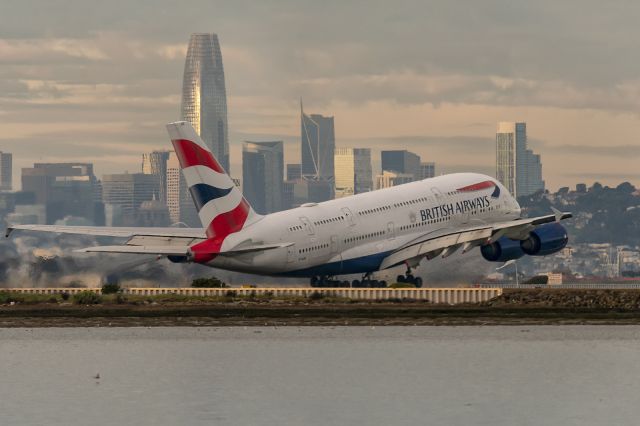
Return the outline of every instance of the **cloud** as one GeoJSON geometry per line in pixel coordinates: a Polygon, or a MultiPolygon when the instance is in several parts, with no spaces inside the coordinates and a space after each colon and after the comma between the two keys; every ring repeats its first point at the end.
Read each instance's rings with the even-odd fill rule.
{"type": "Polygon", "coordinates": [[[3,123],[4,150],[16,140],[48,157],[50,147],[89,159],[91,149],[114,158],[105,169],[116,172],[118,156],[131,152],[119,144],[132,140],[130,147],[165,146],[164,123],[179,118],[180,93],[187,41],[191,31],[214,31],[220,35],[227,84],[231,145],[237,145],[241,134],[279,135],[292,141],[289,151],[294,159],[299,130],[298,101],[302,95],[309,110],[336,116],[337,144],[369,144],[377,150],[385,146],[411,149],[451,170],[461,167],[492,169],[495,122],[516,119],[529,122],[531,146],[542,152],[548,182],[565,182],[578,166],[588,173],[603,158],[626,160],[625,155],[637,156],[640,97],[640,64],[636,52],[639,32],[635,18],[640,12],[640,3],[605,4],[592,0],[521,2],[488,0],[480,4],[445,1],[383,1],[323,2],[286,0],[261,2],[193,0],[187,7],[168,0],[129,2],[119,0],[97,3],[77,0],[2,2],[0,8],[0,113],[3,123]],[[84,142],[65,149],[63,135],[76,133],[84,142]],[[580,164],[566,164],[571,155],[580,155],[580,164]]]}
{"type": "Polygon", "coordinates": [[[552,151],[557,154],[564,154],[572,156],[593,156],[619,158],[627,158],[631,157],[640,158],[640,146],[636,145],[620,145],[598,146],[561,145],[557,145],[555,146],[548,146],[549,151],[552,151]]]}
{"type": "Polygon", "coordinates": [[[73,39],[0,39],[0,64],[48,63],[60,61],[67,59],[84,59],[92,61],[105,60],[109,59],[106,53],[89,40],[73,39]]]}

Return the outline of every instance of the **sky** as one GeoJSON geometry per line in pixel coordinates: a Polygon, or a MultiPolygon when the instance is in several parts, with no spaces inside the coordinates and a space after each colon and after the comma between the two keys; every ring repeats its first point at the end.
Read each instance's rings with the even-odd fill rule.
{"type": "Polygon", "coordinates": [[[640,3],[629,1],[441,1],[181,1],[0,0],[0,150],[14,153],[14,180],[19,186],[20,169],[36,162],[81,161],[95,163],[96,174],[140,171],[142,153],[171,147],[163,124],[180,119],[180,97],[186,47],[192,32],[216,32],[220,39],[226,78],[232,175],[240,177],[242,140],[285,140],[285,162],[299,162],[300,125],[299,102],[303,99],[306,112],[335,116],[336,146],[370,147],[378,158],[380,149],[408,149],[437,164],[437,172],[476,171],[493,175],[495,168],[495,134],[497,121],[526,121],[530,148],[542,155],[543,173],[549,189],[596,181],[613,186],[625,180],[640,186],[640,139],[640,57],[638,53],[640,3]]]}

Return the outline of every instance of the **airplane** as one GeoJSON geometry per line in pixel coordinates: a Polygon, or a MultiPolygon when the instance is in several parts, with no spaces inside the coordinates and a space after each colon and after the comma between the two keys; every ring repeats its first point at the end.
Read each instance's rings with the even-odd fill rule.
{"type": "Polygon", "coordinates": [[[466,253],[477,247],[486,261],[505,262],[527,255],[544,256],[560,251],[568,242],[567,232],[559,221],[572,217],[571,213],[554,210],[552,215],[521,219],[521,207],[502,184],[492,177],[475,173],[450,174],[319,203],[310,202],[293,209],[265,215],[257,214],[235,184],[188,122],[181,121],[167,124],[167,129],[203,228],[149,228],[36,225],[12,225],[7,230],[7,237],[15,230],[121,237],[128,239],[121,245],[88,247],[78,251],[93,253],[153,254],[177,263],[192,262],[230,271],[284,277],[307,277],[313,287],[379,287],[387,284],[372,278],[372,273],[403,265],[407,271],[396,280],[422,287],[422,279],[411,273],[423,259],[445,258],[458,251],[466,253]],[[351,282],[339,281],[338,276],[358,274],[363,278],[351,282]]]}

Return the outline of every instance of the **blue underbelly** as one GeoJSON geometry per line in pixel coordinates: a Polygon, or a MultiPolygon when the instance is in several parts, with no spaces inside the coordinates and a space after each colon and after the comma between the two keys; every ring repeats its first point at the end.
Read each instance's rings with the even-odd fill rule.
{"type": "Polygon", "coordinates": [[[293,277],[302,277],[343,275],[373,272],[378,270],[384,258],[389,255],[390,251],[387,251],[356,258],[333,262],[293,271],[286,272],[277,275],[293,277]]]}

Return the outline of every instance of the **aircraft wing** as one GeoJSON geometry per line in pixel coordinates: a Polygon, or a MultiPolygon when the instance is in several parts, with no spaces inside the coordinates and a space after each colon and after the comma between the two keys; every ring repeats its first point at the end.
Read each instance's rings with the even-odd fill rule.
{"type": "Polygon", "coordinates": [[[503,237],[511,238],[515,240],[527,238],[530,232],[539,225],[554,222],[573,217],[571,213],[554,210],[554,214],[532,218],[522,218],[508,221],[457,229],[446,229],[422,235],[400,247],[386,257],[380,265],[380,269],[386,269],[406,262],[413,259],[420,259],[424,257],[431,259],[439,255],[446,257],[461,249],[466,252],[477,246],[493,242],[503,237]]]}
{"type": "MultiPolygon", "coordinates": [[[[185,256],[191,256],[190,246],[207,238],[203,229],[195,228],[157,228],[135,227],[103,227],[81,226],[33,225],[15,225],[7,228],[7,238],[14,230],[59,233],[128,238],[125,244],[109,246],[93,246],[74,251],[86,253],[108,253],[143,254],[185,256]]],[[[252,242],[245,242],[218,254],[229,256],[274,249],[289,246],[294,243],[267,244],[252,242]]]]}
{"type": "Polygon", "coordinates": [[[203,239],[207,238],[202,228],[179,228],[169,227],[165,228],[125,227],[80,226],[37,225],[12,225],[7,228],[6,233],[7,238],[15,230],[73,234],[114,237],[130,238],[140,236],[203,239]]]}

